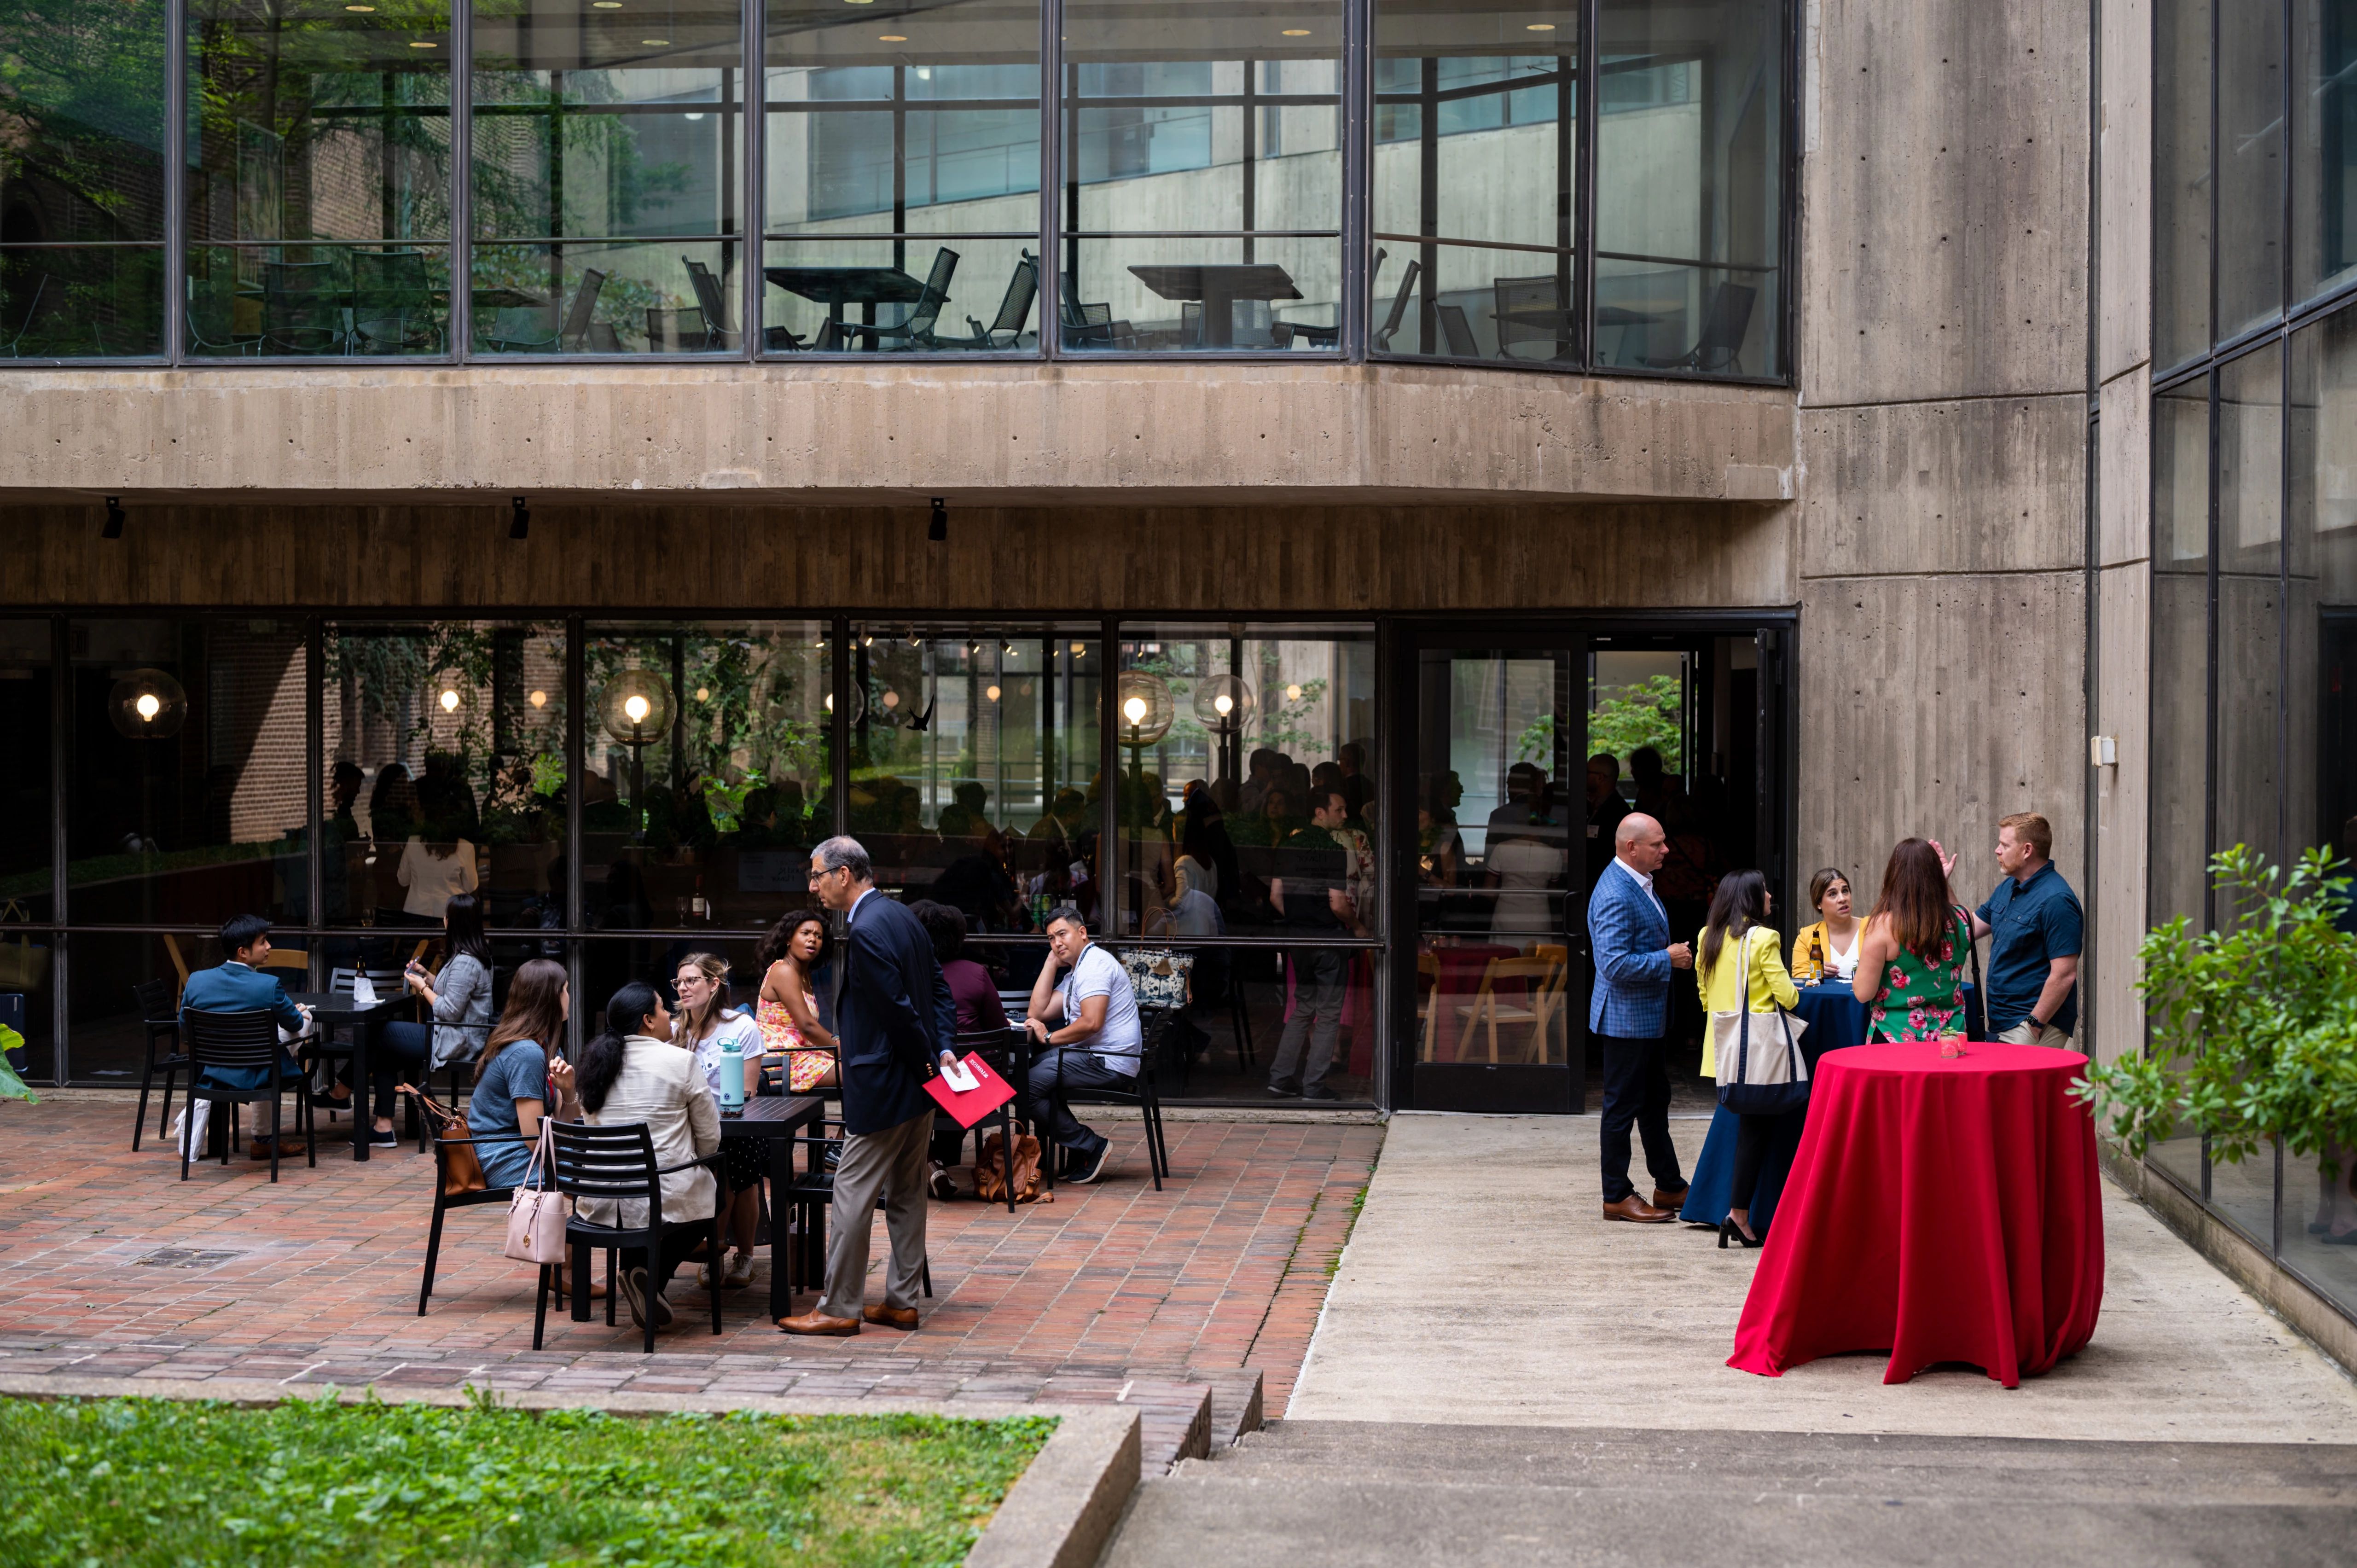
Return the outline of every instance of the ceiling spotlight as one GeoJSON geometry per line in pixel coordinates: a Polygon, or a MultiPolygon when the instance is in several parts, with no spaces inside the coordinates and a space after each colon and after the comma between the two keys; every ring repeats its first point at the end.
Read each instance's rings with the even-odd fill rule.
{"type": "Polygon", "coordinates": [[[640,41],[644,47],[668,47],[671,41],[666,38],[645,38],[640,41]]]}
{"type": "Polygon", "coordinates": [[[438,701],[440,707],[447,713],[455,713],[460,704],[461,700],[460,695],[455,689],[446,688],[439,694],[438,701]]]}
{"type": "Polygon", "coordinates": [[[411,41],[408,47],[419,49],[431,49],[438,47],[437,43],[431,41],[411,41]]]}
{"type": "Polygon", "coordinates": [[[535,690],[530,693],[527,699],[531,705],[536,709],[544,708],[548,701],[547,694],[544,690],[535,690]]]}
{"type": "Polygon", "coordinates": [[[990,702],[995,703],[998,702],[1002,695],[1002,690],[1000,686],[995,683],[985,687],[985,696],[990,702]]]}
{"type": "Polygon", "coordinates": [[[120,502],[119,497],[111,496],[104,499],[105,519],[102,532],[102,538],[108,540],[118,540],[122,537],[126,515],[120,502]]]}
{"type": "Polygon", "coordinates": [[[1304,28],[1289,28],[1282,30],[1282,36],[1292,38],[1307,37],[1310,36],[1310,30],[1304,28]]]}
{"type": "Polygon", "coordinates": [[[947,537],[947,521],[945,498],[936,497],[931,499],[931,515],[927,538],[931,542],[945,542],[947,537]]]}
{"type": "Polygon", "coordinates": [[[377,9],[373,5],[351,4],[344,7],[348,12],[360,13],[372,13],[377,9]]]}
{"type": "Polygon", "coordinates": [[[522,541],[527,539],[531,518],[527,498],[522,496],[511,497],[511,518],[508,537],[512,541],[522,541]]]}
{"type": "Polygon", "coordinates": [[[1525,30],[1536,32],[1544,32],[1555,30],[1555,24],[1541,23],[1526,25],[1525,30]]]}
{"type": "Polygon", "coordinates": [[[873,632],[863,630],[860,639],[860,646],[868,647],[873,645],[875,639],[873,632]]]}
{"type": "Polygon", "coordinates": [[[904,35],[878,35],[879,41],[896,43],[906,42],[909,38],[904,35]]]}
{"type": "Polygon", "coordinates": [[[1070,652],[1074,656],[1080,656],[1083,651],[1084,646],[1082,642],[1075,641],[1070,645],[1070,652]]]}

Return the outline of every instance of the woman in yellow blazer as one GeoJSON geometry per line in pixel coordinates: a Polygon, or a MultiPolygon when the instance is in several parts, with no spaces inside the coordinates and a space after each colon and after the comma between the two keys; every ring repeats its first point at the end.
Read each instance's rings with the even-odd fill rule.
{"type": "MultiPolygon", "coordinates": [[[[1695,948],[1696,984],[1706,1011],[1715,1015],[1797,1006],[1799,995],[1783,961],[1775,931],[1768,924],[1772,906],[1763,874],[1754,869],[1732,873],[1720,882],[1695,948]]],[[[1731,1238],[1746,1248],[1760,1245],[1749,1224],[1749,1209],[1772,1136],[1777,1117],[1745,1115],[1739,1119],[1728,1215],[1720,1226],[1719,1243],[1723,1249],[1731,1238]]],[[[1706,1031],[1703,1072],[1716,1077],[1715,1027],[1706,1031]]]]}
{"type": "Polygon", "coordinates": [[[1809,891],[1810,901],[1822,918],[1798,932],[1792,946],[1791,972],[1802,983],[1814,983],[1829,977],[1844,981],[1854,979],[1861,938],[1860,922],[1854,913],[1850,881],[1838,868],[1825,867],[1812,875],[1809,891]]]}

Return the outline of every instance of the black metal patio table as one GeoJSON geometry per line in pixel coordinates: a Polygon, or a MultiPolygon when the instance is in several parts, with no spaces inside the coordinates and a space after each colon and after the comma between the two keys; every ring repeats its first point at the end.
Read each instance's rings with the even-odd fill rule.
{"type": "Polygon", "coordinates": [[[898,267],[878,265],[782,265],[763,267],[768,283],[827,306],[839,341],[845,305],[860,305],[863,325],[875,326],[877,304],[912,304],[924,298],[925,283],[898,267]]]}
{"type": "Polygon", "coordinates": [[[1201,346],[1208,348],[1233,348],[1233,305],[1236,300],[1296,300],[1304,297],[1285,268],[1274,263],[1192,263],[1185,264],[1136,264],[1127,269],[1153,293],[1171,301],[1200,301],[1202,306],[1201,346]]]}
{"type": "MultiPolygon", "coordinates": [[[[770,1316],[774,1319],[791,1313],[791,1296],[788,1239],[789,1217],[781,1197],[793,1185],[795,1140],[820,1126],[826,1102],[818,1096],[763,1095],[746,1101],[740,1114],[724,1112],[721,1120],[722,1141],[751,1139],[768,1141],[771,1187],[770,1316]]],[[[823,1281],[824,1233],[823,1221],[805,1240],[804,1264],[814,1265],[814,1276],[823,1281]]],[[[808,1170],[819,1168],[819,1151],[812,1147],[808,1170]]]]}
{"type": "MultiPolygon", "coordinates": [[[[360,1005],[350,993],[293,993],[290,999],[311,1009],[314,1022],[323,1034],[336,1026],[352,1029],[354,1045],[350,1111],[353,1121],[353,1160],[365,1163],[370,1157],[370,1133],[373,1118],[371,1104],[370,1057],[378,1028],[392,1018],[394,1010],[410,1001],[409,992],[392,996],[381,996],[374,1004],[360,1005]]],[[[307,1081],[303,1092],[310,1091],[307,1081]]]]}

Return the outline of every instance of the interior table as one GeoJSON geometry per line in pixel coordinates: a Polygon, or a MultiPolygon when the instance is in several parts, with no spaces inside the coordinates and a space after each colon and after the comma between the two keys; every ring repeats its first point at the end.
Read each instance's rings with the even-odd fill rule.
{"type": "Polygon", "coordinates": [[[1236,300],[1296,300],[1303,297],[1286,270],[1275,263],[1135,264],[1127,269],[1156,295],[1171,301],[1200,301],[1202,306],[1201,348],[1233,348],[1233,305],[1236,300]]]}
{"type": "MultiPolygon", "coordinates": [[[[769,283],[827,306],[838,344],[845,306],[856,304],[862,307],[862,324],[875,326],[877,305],[916,302],[924,297],[924,282],[897,267],[868,265],[808,266],[765,266],[762,273],[769,283]]],[[[881,345],[871,333],[870,351],[881,345]]]]}
{"type": "MultiPolygon", "coordinates": [[[[723,1142],[753,1139],[768,1142],[771,1188],[770,1316],[774,1318],[791,1315],[794,1257],[789,1244],[790,1217],[782,1197],[795,1181],[794,1154],[797,1137],[808,1135],[822,1122],[825,1101],[817,1096],[764,1095],[747,1101],[740,1114],[723,1114],[720,1124],[723,1142]]],[[[823,1220],[803,1237],[802,1272],[823,1282],[824,1263],[823,1220]]],[[[818,1169],[819,1151],[811,1146],[805,1172],[818,1169]]]]}
{"type": "Polygon", "coordinates": [[[1881,1044],[1833,1051],[1820,1059],[1808,1123],[1784,1197],[1782,1221],[1762,1253],[1737,1331],[1730,1366],[1770,1377],[1825,1354],[1889,1349],[1885,1383],[1903,1382],[1937,1362],[1968,1362],[2007,1387],[2046,1371],[2090,1340],[2100,1309],[2104,1266],[2093,1118],[2070,1093],[2088,1059],[2075,1051],[1982,1042],[1948,1059],[1932,1044],[1881,1044]]]}
{"type": "MultiPolygon", "coordinates": [[[[365,1006],[356,1003],[350,993],[290,993],[292,1000],[311,1009],[315,1022],[323,1032],[339,1027],[350,1028],[353,1037],[351,1099],[353,1160],[365,1163],[370,1157],[370,1131],[375,1112],[371,1110],[370,1060],[378,1029],[410,1000],[405,991],[365,1006]]],[[[307,1079],[302,1091],[310,1090],[307,1079]]]]}

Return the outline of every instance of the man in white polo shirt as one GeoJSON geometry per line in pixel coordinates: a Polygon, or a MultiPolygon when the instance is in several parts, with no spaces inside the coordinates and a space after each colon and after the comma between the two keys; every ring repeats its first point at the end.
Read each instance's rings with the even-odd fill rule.
{"type": "Polygon", "coordinates": [[[1046,923],[1053,961],[1043,966],[1029,999],[1027,1026],[1034,1040],[1047,1047],[1032,1066],[1028,1082],[1031,1101],[1054,1142],[1075,1152],[1062,1180],[1089,1183],[1104,1174],[1108,1139],[1078,1122],[1068,1107],[1053,1098],[1056,1088],[1127,1090],[1141,1068],[1142,1031],[1134,991],[1121,961],[1090,940],[1082,915],[1067,905],[1050,911],[1046,923]]]}

